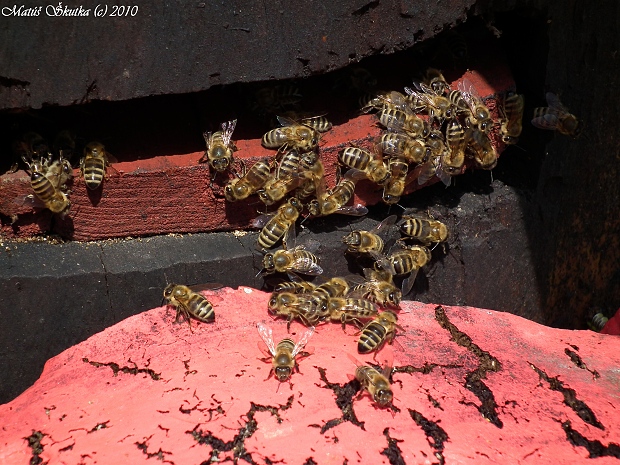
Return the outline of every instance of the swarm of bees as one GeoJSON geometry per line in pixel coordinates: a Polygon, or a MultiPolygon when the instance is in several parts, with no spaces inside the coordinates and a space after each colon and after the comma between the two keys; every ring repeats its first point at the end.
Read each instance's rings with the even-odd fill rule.
{"type": "MultiPolygon", "coordinates": [[[[76,149],[75,135],[70,130],[62,130],[56,136],[51,150],[45,139],[37,133],[33,132],[26,133],[13,143],[13,151],[25,164],[31,179],[31,184],[34,194],[29,196],[35,207],[46,208],[62,217],[66,216],[71,205],[68,186],[73,181],[73,168],[71,161],[76,149]]],[[[83,156],[79,162],[80,172],[88,189],[95,190],[100,187],[106,175],[106,170],[116,159],[106,151],[104,146],[99,142],[94,141],[89,143],[84,147],[83,156]]]]}

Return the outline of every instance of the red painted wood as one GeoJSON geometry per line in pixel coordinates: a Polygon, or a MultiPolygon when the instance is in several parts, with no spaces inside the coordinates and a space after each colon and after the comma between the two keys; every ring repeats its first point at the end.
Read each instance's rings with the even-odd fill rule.
{"type": "MultiPolygon", "coordinates": [[[[445,307],[446,321],[462,334],[456,340],[436,317],[436,305],[405,301],[398,322],[403,328],[392,347],[395,367],[411,366],[418,371],[394,374],[393,392],[398,413],[376,407],[367,394],[353,398],[353,411],[365,429],[346,421],[321,433],[320,428],[343,415],[332,390],[326,388],[317,367],[324,368],[328,382],[345,385],[356,368],[347,353],[369,363],[373,358],[356,354],[357,333],[349,328],[345,334],[338,324],[321,324],[309,343],[315,353],[299,362],[301,373],[294,373],[291,386],[267,378],[271,365],[260,360],[256,322],[263,321],[273,328],[276,340],[287,335],[284,321],[272,321],[265,310],[269,294],[243,287],[237,290],[226,288],[204,294],[213,303],[217,318],[213,324],[193,323],[193,333],[185,323],[173,325],[174,311],[161,307],[133,316],[50,359],[37,383],[12,402],[0,406],[0,463],[27,464],[34,455],[25,438],[41,431],[42,462],[117,464],[120,457],[133,464],[156,458],[173,463],[201,463],[210,459],[218,448],[220,461],[231,460],[234,454],[250,454],[254,463],[273,462],[300,464],[312,457],[315,463],[390,463],[382,453],[388,446],[386,431],[395,442],[405,463],[438,463],[437,453],[442,453],[445,463],[478,464],[508,463],[561,464],[585,463],[589,453],[585,446],[571,444],[564,427],[603,447],[598,449],[611,453],[620,442],[619,386],[620,338],[591,332],[552,329],[510,314],[468,307],[445,307]],[[468,375],[480,367],[480,355],[485,353],[497,362],[480,380],[495,403],[496,421],[480,411],[481,400],[467,385],[468,375]],[[414,411],[447,435],[441,449],[411,417],[414,411]],[[191,431],[209,433],[226,444],[245,431],[246,439],[225,450],[221,443],[198,444],[191,431]],[[578,355],[584,367],[571,360],[570,353],[578,355]],[[571,395],[552,389],[549,380],[571,395]],[[575,400],[582,404],[576,410],[567,404],[575,400]],[[583,405],[592,411],[589,419],[583,405]]],[[[597,464],[617,464],[617,457],[599,457],[597,464]]],[[[293,340],[305,329],[293,322],[293,340]]]]}

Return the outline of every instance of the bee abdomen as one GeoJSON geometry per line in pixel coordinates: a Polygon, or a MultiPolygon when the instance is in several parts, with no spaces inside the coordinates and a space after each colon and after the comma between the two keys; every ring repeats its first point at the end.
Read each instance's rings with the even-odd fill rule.
{"type": "Polygon", "coordinates": [[[358,342],[358,352],[362,354],[368,353],[379,347],[385,339],[387,332],[384,326],[374,322],[365,327],[358,342]]]}
{"type": "Polygon", "coordinates": [[[195,294],[190,297],[188,303],[188,307],[192,312],[195,317],[201,321],[206,322],[210,322],[214,321],[215,313],[212,304],[205,298],[199,294],[195,294]]]}
{"type": "Polygon", "coordinates": [[[51,200],[54,196],[56,192],[56,190],[51,182],[48,178],[41,173],[37,172],[33,172],[31,178],[31,186],[36,195],[42,200],[45,201],[51,200]]]}
{"type": "Polygon", "coordinates": [[[105,175],[105,161],[101,158],[93,158],[85,160],[83,168],[83,175],[85,180],[86,186],[92,190],[97,189],[101,184],[105,175]]]}

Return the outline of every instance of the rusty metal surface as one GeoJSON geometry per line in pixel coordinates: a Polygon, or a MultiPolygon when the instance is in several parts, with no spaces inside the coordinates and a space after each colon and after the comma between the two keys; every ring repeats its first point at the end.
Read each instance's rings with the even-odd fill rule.
{"type": "MultiPolygon", "coordinates": [[[[94,8],[87,17],[64,16],[50,17],[44,7],[35,17],[16,17],[7,9],[0,30],[0,62],[2,69],[0,77],[0,108],[39,108],[43,105],[70,105],[95,99],[116,101],[154,95],[195,92],[217,85],[307,76],[341,68],[366,56],[402,50],[466,19],[468,11],[475,2],[471,0],[455,0],[436,2],[412,2],[404,0],[351,0],[333,3],[298,2],[294,5],[280,0],[271,2],[177,2],[141,4],[134,17],[110,17],[111,8],[105,17],[94,17],[94,8]]],[[[38,6],[35,2],[24,2],[25,9],[38,6]]],[[[67,8],[79,7],[68,2],[67,8]]]]}

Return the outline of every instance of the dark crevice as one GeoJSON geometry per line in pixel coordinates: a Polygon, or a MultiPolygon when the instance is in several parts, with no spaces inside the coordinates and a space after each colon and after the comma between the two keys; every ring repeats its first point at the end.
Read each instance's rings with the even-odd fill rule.
{"type": "Polygon", "coordinates": [[[587,370],[591,373],[594,378],[600,378],[600,374],[595,370],[590,370],[577,353],[565,347],[565,353],[578,368],[587,370]]]}
{"type": "Polygon", "coordinates": [[[174,464],[174,462],[165,459],[165,454],[172,455],[172,452],[164,451],[160,448],[157,452],[148,452],[148,442],[152,436],[147,437],[149,438],[144,438],[144,442],[137,442],[133,443],[147,456],[147,459],[154,458],[154,457],[161,461],[167,463],[174,464]]]}
{"type": "Polygon", "coordinates": [[[383,431],[384,436],[387,438],[388,443],[388,447],[383,450],[380,454],[384,455],[388,458],[391,465],[406,465],[401,450],[398,446],[398,442],[403,442],[403,440],[391,438],[389,434],[389,428],[385,428],[383,431]]]}
{"type": "MultiPolygon", "coordinates": [[[[99,362],[91,361],[87,358],[83,358],[82,361],[90,364],[98,368],[103,366],[107,366],[111,368],[115,377],[120,372],[135,375],[142,373],[148,374],[153,380],[161,380],[161,373],[157,373],[153,370],[149,368],[138,368],[137,364],[130,359],[127,361],[135,366],[133,367],[128,367],[126,366],[120,367],[120,365],[114,362],[99,362]]],[[[147,366],[150,361],[149,359],[147,366]]]]}
{"type": "Polygon", "coordinates": [[[576,398],[576,391],[570,388],[564,387],[564,384],[556,377],[550,377],[541,369],[530,363],[530,365],[538,374],[540,378],[548,382],[551,390],[562,393],[564,399],[564,403],[568,406],[585,422],[602,430],[606,428],[598,421],[593,411],[582,401],[576,398]]]}
{"type": "Polygon", "coordinates": [[[496,372],[502,369],[501,362],[475,344],[470,337],[461,331],[453,324],[449,320],[443,307],[437,306],[435,309],[435,317],[441,327],[450,332],[452,340],[458,344],[471,352],[478,358],[480,363],[477,369],[467,373],[465,380],[464,387],[473,393],[481,401],[481,405],[474,405],[484,418],[500,429],[503,427],[503,423],[499,418],[497,412],[497,405],[493,393],[482,380],[486,378],[487,372],[496,372]]]}
{"type": "Polygon", "coordinates": [[[32,449],[32,456],[29,462],[30,465],[38,465],[44,463],[40,456],[44,449],[41,440],[48,435],[39,431],[35,431],[33,430],[31,435],[24,438],[28,442],[28,446],[32,449]]]}
{"type": "Polygon", "coordinates": [[[354,16],[362,16],[367,13],[371,10],[379,6],[380,2],[379,0],[375,0],[370,2],[358,9],[352,12],[353,17],[354,16]]]}
{"type": "Polygon", "coordinates": [[[562,423],[562,427],[566,434],[568,440],[574,447],[585,447],[589,453],[589,458],[595,458],[607,456],[620,459],[620,445],[611,442],[608,446],[604,446],[599,440],[590,440],[586,438],[577,431],[572,429],[571,422],[568,420],[562,423]]]}
{"type": "Polygon", "coordinates": [[[343,414],[340,418],[329,420],[323,426],[313,425],[309,426],[320,427],[320,433],[323,434],[328,430],[346,421],[348,421],[365,431],[364,423],[358,420],[353,409],[353,397],[360,391],[361,386],[358,380],[354,379],[343,385],[329,382],[326,377],[326,369],[314,366],[319,370],[321,380],[325,383],[325,386],[319,386],[333,391],[336,396],[336,404],[343,414]]]}
{"type": "Polygon", "coordinates": [[[108,428],[108,424],[110,421],[111,420],[107,420],[109,421],[101,422],[96,425],[90,430],[86,433],[89,434],[98,431],[102,429],[108,428]]]}
{"type": "Polygon", "coordinates": [[[30,82],[7,77],[3,76],[0,76],[0,86],[5,87],[26,87],[30,85],[30,82]]]}
{"type": "Polygon", "coordinates": [[[282,419],[278,413],[288,409],[293,405],[294,396],[290,396],[286,404],[277,407],[260,405],[251,402],[251,407],[246,415],[247,419],[244,426],[239,429],[239,431],[231,441],[224,442],[223,440],[217,437],[211,432],[198,429],[199,425],[195,426],[193,430],[185,432],[190,435],[200,444],[208,444],[212,449],[210,459],[202,463],[209,463],[219,461],[223,461],[220,455],[223,452],[233,452],[232,460],[236,464],[240,458],[251,464],[256,464],[251,455],[245,448],[245,440],[249,438],[255,433],[258,428],[258,423],[254,416],[256,412],[262,412],[266,411],[275,416],[278,423],[282,423],[282,419]]]}
{"type": "Polygon", "coordinates": [[[409,410],[410,415],[417,425],[421,427],[425,434],[430,446],[435,450],[434,455],[439,461],[439,465],[444,465],[445,459],[443,455],[444,447],[444,442],[449,440],[447,433],[438,424],[438,423],[427,419],[420,413],[414,410],[410,409],[409,410]]]}

